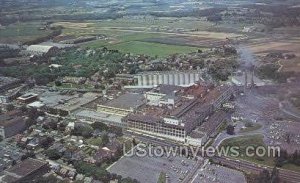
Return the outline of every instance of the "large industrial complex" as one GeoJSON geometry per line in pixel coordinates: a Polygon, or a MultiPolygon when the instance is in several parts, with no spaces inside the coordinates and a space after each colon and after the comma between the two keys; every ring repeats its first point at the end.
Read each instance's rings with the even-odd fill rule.
{"type": "Polygon", "coordinates": [[[0,0],[0,183],[300,183],[300,0],[0,0]]]}
{"type": "Polygon", "coordinates": [[[137,80],[137,86],[144,87],[150,87],[157,86],[161,84],[170,85],[185,86],[189,86],[201,80],[201,72],[196,70],[195,71],[191,70],[193,71],[179,71],[161,72],[155,71],[157,72],[146,72],[138,74],[134,76],[137,80]]]}
{"type": "MultiPolygon", "coordinates": [[[[128,130],[145,134],[168,138],[183,142],[187,142],[188,135],[198,126],[204,125],[211,122],[204,122],[205,118],[209,119],[211,115],[212,115],[221,108],[222,104],[227,103],[233,95],[234,91],[232,87],[226,86],[215,87],[208,85],[196,84],[186,88],[170,86],[171,85],[161,85],[151,91],[146,93],[147,99],[147,103],[144,108],[131,114],[124,118],[124,122],[127,124],[128,130]]],[[[225,120],[222,119],[217,119],[221,122],[225,120]]],[[[207,129],[203,129],[204,133],[207,129]]],[[[200,140],[198,144],[201,144],[200,140]]]]}

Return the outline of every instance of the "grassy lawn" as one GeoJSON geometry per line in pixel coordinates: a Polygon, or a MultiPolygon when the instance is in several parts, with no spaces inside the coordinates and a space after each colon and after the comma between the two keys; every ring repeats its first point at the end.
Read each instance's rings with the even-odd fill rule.
{"type": "Polygon", "coordinates": [[[37,22],[33,22],[31,23],[26,23],[12,24],[8,26],[3,29],[0,29],[0,38],[1,42],[6,42],[10,43],[23,42],[29,41],[40,37],[46,36],[51,33],[51,30],[39,30],[40,27],[42,27],[41,23],[37,22]]]}
{"type": "Polygon", "coordinates": [[[118,140],[122,145],[123,143],[123,148],[126,148],[124,149],[126,150],[123,149],[123,152],[127,152],[131,150],[134,146],[133,147],[132,139],[126,139],[122,137],[119,137],[118,140]]]}
{"type": "MultiPolygon", "coordinates": [[[[266,146],[263,141],[263,136],[261,135],[252,135],[250,136],[239,137],[228,139],[226,139],[226,140],[222,142],[221,147],[231,147],[235,146],[239,147],[239,150],[238,150],[240,154],[237,158],[237,159],[241,159],[253,162],[270,166],[274,166],[274,158],[272,157],[268,157],[267,155],[262,157],[255,155],[252,157],[247,157],[246,154],[246,148],[250,146],[254,147],[256,150],[256,148],[261,146],[266,148],[266,146]]],[[[251,151],[250,151],[252,153],[256,153],[251,151]]]]}
{"type": "Polygon", "coordinates": [[[102,146],[103,145],[102,142],[102,138],[101,137],[93,138],[94,137],[91,138],[86,140],[88,144],[96,146],[102,146]]]}
{"type": "Polygon", "coordinates": [[[259,129],[263,126],[260,124],[255,123],[255,125],[254,123],[252,127],[247,127],[243,129],[240,130],[241,133],[244,133],[254,131],[259,129]]]}
{"type": "Polygon", "coordinates": [[[166,174],[167,173],[161,172],[157,183],[166,183],[166,174]]]}
{"type": "MultiPolygon", "coordinates": [[[[263,157],[253,156],[254,157],[249,157],[245,156],[246,149],[248,146],[252,146],[256,148],[259,146],[261,146],[265,147],[267,152],[268,152],[267,148],[263,141],[263,136],[261,135],[252,135],[250,136],[238,137],[230,139],[224,140],[220,147],[229,147],[236,146],[240,147],[240,156],[236,157],[233,158],[238,159],[240,159],[259,164],[268,166],[273,167],[275,166],[275,158],[271,156],[269,158],[267,155],[263,157]]],[[[296,171],[300,172],[300,166],[298,166],[288,163],[290,164],[286,164],[282,167],[281,168],[289,170],[296,171]]],[[[273,152],[271,151],[270,151],[272,156],[273,152]]]]}
{"type": "Polygon", "coordinates": [[[184,46],[170,45],[169,45],[157,43],[152,43],[137,41],[132,41],[130,42],[126,42],[118,44],[112,45],[110,45],[106,46],[110,49],[116,49],[121,51],[121,52],[137,54],[144,54],[152,56],[164,57],[170,55],[170,54],[181,53],[186,53],[196,51],[199,49],[195,47],[184,46]]]}
{"type": "Polygon", "coordinates": [[[290,170],[300,172],[300,166],[297,166],[293,164],[286,164],[281,168],[290,170]]]}

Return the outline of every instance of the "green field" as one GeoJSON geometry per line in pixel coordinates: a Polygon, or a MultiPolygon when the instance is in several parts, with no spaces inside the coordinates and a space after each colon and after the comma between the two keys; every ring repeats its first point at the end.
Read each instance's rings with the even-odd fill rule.
{"type": "Polygon", "coordinates": [[[240,151],[239,149],[240,156],[238,158],[257,163],[262,164],[268,165],[270,166],[274,166],[274,158],[268,157],[267,156],[261,157],[256,156],[250,157],[248,157],[244,154],[246,154],[246,148],[250,146],[257,147],[261,146],[266,147],[265,143],[263,141],[263,136],[261,135],[253,135],[249,136],[238,137],[227,139],[226,140],[222,142],[221,146],[226,147],[231,147],[235,146],[239,147],[240,151]]]}
{"type": "Polygon", "coordinates": [[[259,129],[263,126],[260,124],[254,124],[253,126],[244,128],[245,129],[241,129],[240,132],[243,133],[254,131],[259,129]]]}
{"type": "Polygon", "coordinates": [[[103,144],[102,138],[101,137],[97,137],[97,138],[92,137],[92,138],[86,140],[87,144],[95,146],[102,146],[103,144]]]}
{"type": "Polygon", "coordinates": [[[158,183],[166,183],[166,173],[162,172],[161,172],[159,176],[159,178],[157,182],[158,183]]]}
{"type": "Polygon", "coordinates": [[[63,33],[65,35],[81,36],[88,35],[92,35],[103,34],[108,36],[109,40],[99,40],[90,42],[81,45],[84,47],[95,48],[99,48],[104,46],[110,49],[116,49],[122,52],[130,53],[135,54],[145,54],[151,56],[165,57],[171,54],[178,53],[186,53],[196,51],[201,48],[198,48],[193,46],[185,45],[189,42],[183,44],[173,43],[167,44],[152,42],[147,41],[147,39],[155,38],[156,39],[162,39],[170,37],[174,35],[163,32],[153,32],[148,28],[153,25],[161,27],[168,26],[172,28],[179,28],[192,29],[205,30],[204,28],[208,26],[209,23],[201,21],[192,20],[179,20],[174,18],[172,19],[166,19],[156,20],[151,23],[147,22],[137,22],[129,20],[119,19],[110,21],[106,21],[94,22],[92,21],[84,23],[56,23],[56,25],[60,25],[64,26],[63,33]]]}
{"type": "Polygon", "coordinates": [[[2,29],[0,29],[0,42],[3,43],[11,43],[24,42],[28,41],[41,37],[49,35],[52,32],[49,30],[39,30],[39,28],[43,26],[41,23],[37,22],[32,22],[34,23],[18,23],[9,25],[2,29]]]}
{"type": "Polygon", "coordinates": [[[157,43],[152,43],[137,41],[129,41],[131,42],[126,42],[113,45],[108,45],[106,46],[110,49],[115,49],[125,53],[140,54],[146,54],[144,55],[163,57],[167,56],[171,54],[180,53],[184,53],[193,52],[198,50],[198,48],[194,47],[185,46],[169,45],[157,43]]]}
{"type": "MultiPolygon", "coordinates": [[[[275,165],[275,158],[271,156],[267,156],[260,157],[256,156],[250,157],[245,156],[245,151],[248,146],[252,146],[256,148],[259,146],[262,146],[266,148],[266,151],[268,151],[266,146],[263,140],[263,136],[261,135],[248,135],[250,136],[237,137],[224,140],[220,146],[221,147],[230,147],[237,146],[240,148],[239,153],[240,151],[240,156],[233,158],[245,160],[251,162],[258,163],[256,164],[266,165],[272,167],[276,166],[275,165]]],[[[297,166],[289,163],[284,165],[282,168],[295,171],[299,171],[300,173],[300,166],[297,166]]],[[[271,151],[270,151],[272,156],[273,152],[271,151]]]]}

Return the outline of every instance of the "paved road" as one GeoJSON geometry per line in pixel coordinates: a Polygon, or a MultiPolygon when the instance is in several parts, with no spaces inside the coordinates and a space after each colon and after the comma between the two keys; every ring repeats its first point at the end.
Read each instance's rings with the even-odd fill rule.
{"type": "Polygon", "coordinates": [[[226,135],[221,137],[220,135],[219,139],[215,140],[213,144],[211,145],[214,147],[218,148],[224,140],[230,139],[233,138],[248,136],[255,135],[264,135],[263,133],[258,130],[259,131],[254,131],[241,134],[233,135],[224,134],[226,135]]]}
{"type": "Polygon", "coordinates": [[[280,110],[286,114],[298,119],[300,119],[300,114],[298,109],[297,109],[288,102],[286,101],[282,102],[280,102],[279,105],[280,110]]]}

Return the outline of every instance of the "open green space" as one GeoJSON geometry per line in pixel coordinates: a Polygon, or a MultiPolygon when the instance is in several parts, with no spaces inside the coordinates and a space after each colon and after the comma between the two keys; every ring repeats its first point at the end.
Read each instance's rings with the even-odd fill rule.
{"type": "MultiPolygon", "coordinates": [[[[235,159],[240,159],[244,160],[258,164],[274,167],[276,162],[276,158],[274,157],[273,156],[273,150],[268,150],[268,149],[263,140],[263,135],[248,135],[250,136],[237,137],[224,140],[220,146],[221,147],[231,147],[235,146],[239,147],[239,151],[238,149],[240,155],[238,157],[234,157],[229,152],[229,156],[230,156],[235,159]],[[261,157],[256,155],[254,151],[248,151],[255,154],[254,156],[250,157],[246,156],[246,148],[248,147],[251,146],[255,148],[253,149],[257,149],[257,147],[265,147],[266,151],[266,155],[261,157]],[[268,151],[270,152],[270,156],[268,155],[268,151]]],[[[300,166],[295,165],[290,163],[286,163],[280,168],[282,168],[295,171],[300,171],[300,166]]]]}
{"type": "Polygon", "coordinates": [[[29,23],[20,23],[12,24],[3,28],[0,29],[0,41],[4,43],[11,43],[24,42],[32,40],[49,35],[51,32],[51,30],[40,30],[41,26],[42,28],[43,26],[41,23],[37,22],[31,22],[29,23]]]}
{"type": "Polygon", "coordinates": [[[87,143],[94,146],[102,146],[103,144],[102,138],[100,137],[96,137],[98,138],[91,137],[93,138],[87,139],[87,143]]]}
{"type": "Polygon", "coordinates": [[[254,131],[259,129],[263,126],[260,124],[255,123],[255,124],[252,125],[254,126],[246,127],[240,130],[241,133],[244,133],[254,131]]]}
{"type": "Polygon", "coordinates": [[[213,26],[213,23],[195,18],[188,17],[176,18],[171,17],[157,18],[149,18],[151,17],[143,19],[137,20],[126,18],[120,18],[113,20],[105,20],[97,22],[92,26],[97,27],[123,27],[127,28],[144,27],[150,27],[152,26],[163,27],[167,26],[171,28],[180,28],[191,29],[206,30],[208,27],[213,26]]]}
{"type": "MultiPolygon", "coordinates": [[[[274,166],[274,158],[268,157],[267,155],[262,157],[257,157],[259,156],[255,155],[252,157],[250,157],[246,156],[246,149],[251,146],[255,148],[255,149],[258,147],[266,147],[265,143],[263,141],[263,136],[261,135],[252,135],[250,136],[237,137],[233,138],[227,139],[222,142],[221,147],[233,147],[235,146],[239,148],[239,156],[236,158],[242,159],[253,162],[261,164],[269,165],[270,166],[274,166]]],[[[251,151],[250,151],[252,153],[256,153],[251,151]]]]}
{"type": "Polygon", "coordinates": [[[166,173],[162,172],[161,172],[159,176],[158,182],[156,183],[166,183],[166,173]]]}
{"type": "Polygon", "coordinates": [[[115,49],[125,53],[140,54],[146,54],[144,55],[163,57],[167,56],[171,54],[179,53],[187,53],[197,51],[199,48],[187,46],[168,45],[164,44],[156,43],[151,43],[139,41],[129,41],[131,42],[126,42],[113,45],[108,45],[106,46],[110,49],[115,49]]]}

